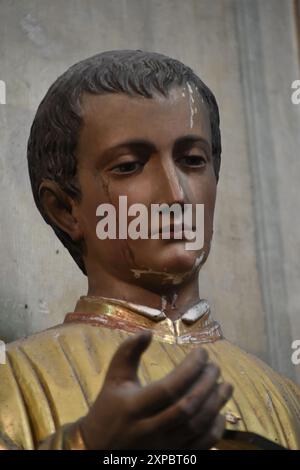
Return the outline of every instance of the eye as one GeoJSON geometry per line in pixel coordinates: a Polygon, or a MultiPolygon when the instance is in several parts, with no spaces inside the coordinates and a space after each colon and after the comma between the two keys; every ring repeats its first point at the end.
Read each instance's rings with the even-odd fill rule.
{"type": "Polygon", "coordinates": [[[197,155],[189,155],[180,159],[180,162],[186,166],[193,168],[197,168],[202,167],[206,164],[206,160],[203,156],[197,155]]]}
{"type": "Polygon", "coordinates": [[[116,173],[117,174],[131,174],[136,172],[136,171],[144,166],[144,164],[140,162],[136,161],[131,161],[133,162],[125,162],[121,164],[116,166],[117,167],[112,168],[112,172],[116,173]]]}

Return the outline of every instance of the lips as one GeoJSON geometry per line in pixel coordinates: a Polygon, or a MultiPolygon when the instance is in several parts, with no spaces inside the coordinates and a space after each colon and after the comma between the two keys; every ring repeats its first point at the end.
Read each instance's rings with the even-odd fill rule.
{"type": "Polygon", "coordinates": [[[181,239],[186,240],[185,232],[191,232],[195,233],[195,227],[191,226],[186,226],[183,224],[176,224],[170,223],[169,225],[162,227],[157,230],[152,232],[151,235],[164,234],[170,234],[170,239],[174,239],[176,234],[178,238],[175,239],[181,239]]]}

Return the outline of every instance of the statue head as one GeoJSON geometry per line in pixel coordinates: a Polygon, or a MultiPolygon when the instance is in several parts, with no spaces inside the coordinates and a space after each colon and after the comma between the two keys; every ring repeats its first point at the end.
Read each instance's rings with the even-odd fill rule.
{"type": "Polygon", "coordinates": [[[212,234],[216,187],[218,181],[221,155],[221,144],[218,107],[213,93],[191,69],[179,61],[158,53],[135,50],[116,50],[101,53],[73,65],[53,83],[39,106],[31,128],[27,152],[30,178],[35,202],[44,219],[51,225],[56,234],[84,273],[89,274],[97,264],[109,265],[119,273],[127,266],[127,271],[137,278],[143,270],[171,273],[191,271],[190,267],[199,259],[199,253],[183,254],[179,243],[160,240],[97,240],[96,231],[97,220],[96,209],[99,204],[107,202],[116,205],[118,195],[128,195],[128,204],[139,203],[164,203],[168,204],[205,203],[205,240],[202,258],[207,259],[212,234]],[[160,260],[155,260],[163,246],[158,243],[165,243],[160,260]]]}

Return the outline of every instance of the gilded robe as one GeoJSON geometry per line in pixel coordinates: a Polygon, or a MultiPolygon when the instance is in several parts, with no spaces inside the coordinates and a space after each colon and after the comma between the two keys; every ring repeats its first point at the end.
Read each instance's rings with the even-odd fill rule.
{"type": "Polygon", "coordinates": [[[85,449],[77,423],[78,419],[86,414],[100,390],[111,358],[119,345],[129,335],[147,328],[153,331],[152,343],[142,357],[139,374],[142,385],[163,377],[182,361],[192,348],[201,346],[208,350],[210,360],[220,365],[222,380],[229,382],[235,387],[233,396],[223,409],[226,419],[226,428],[234,430],[251,431],[285,447],[292,449],[300,449],[300,390],[295,384],[275,372],[263,362],[224,339],[219,324],[213,321],[209,311],[203,312],[188,311],[181,319],[173,321],[157,310],[111,299],[87,297],[82,297],[77,304],[75,311],[67,315],[63,324],[9,344],[7,348],[6,365],[0,365],[0,439],[2,449],[85,449]]]}

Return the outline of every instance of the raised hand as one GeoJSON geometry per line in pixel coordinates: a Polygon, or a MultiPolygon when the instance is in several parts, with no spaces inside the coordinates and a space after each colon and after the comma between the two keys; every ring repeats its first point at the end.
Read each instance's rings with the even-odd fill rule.
{"type": "Polygon", "coordinates": [[[84,440],[89,449],[208,449],[221,439],[225,425],[224,417],[220,414],[220,410],[232,395],[232,386],[226,383],[218,383],[220,372],[218,366],[208,362],[208,354],[204,348],[194,349],[179,366],[162,379],[144,387],[140,384],[137,373],[142,353],[146,350],[151,341],[151,333],[147,331],[140,334],[132,336],[122,343],[112,359],[102,389],[89,412],[80,422],[81,429],[84,440]]]}

